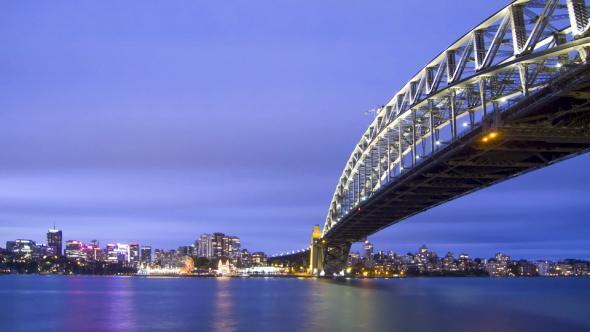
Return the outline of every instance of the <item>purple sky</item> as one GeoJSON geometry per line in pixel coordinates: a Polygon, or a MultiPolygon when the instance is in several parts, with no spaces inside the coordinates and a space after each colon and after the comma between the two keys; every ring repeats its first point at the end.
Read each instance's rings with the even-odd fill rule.
{"type": "MultiPolygon", "coordinates": [[[[323,224],[332,193],[348,156],[371,119],[364,111],[386,102],[422,66],[456,39],[502,6],[508,1],[401,1],[165,1],[67,1],[3,3],[0,19],[0,247],[9,239],[28,238],[44,242],[46,229],[55,222],[67,239],[100,239],[101,243],[134,241],[168,249],[193,242],[200,233],[218,231],[241,236],[244,247],[271,253],[302,248],[308,244],[313,224],[323,224]]],[[[590,173],[590,156],[585,155],[451,202],[389,228],[371,238],[377,249],[414,250],[423,243],[440,252],[449,250],[487,257],[500,249],[518,257],[590,257],[590,173]]]]}

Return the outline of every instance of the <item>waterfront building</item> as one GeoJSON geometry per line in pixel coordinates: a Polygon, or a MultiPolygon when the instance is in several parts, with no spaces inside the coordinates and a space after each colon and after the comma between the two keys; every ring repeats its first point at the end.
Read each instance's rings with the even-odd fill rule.
{"type": "Polygon", "coordinates": [[[47,245],[53,253],[54,255],[58,256],[62,256],[63,254],[63,249],[62,245],[63,241],[62,232],[61,230],[57,230],[54,225],[53,229],[49,229],[47,233],[47,245]]]}
{"type": "Polygon", "coordinates": [[[218,260],[217,271],[216,269],[216,274],[220,276],[226,276],[231,274],[234,269],[234,268],[231,264],[230,260],[227,258],[223,257],[218,260]]]}
{"type": "Polygon", "coordinates": [[[263,252],[255,252],[253,253],[252,254],[252,264],[255,266],[262,266],[267,264],[267,257],[265,253],[263,252]]]}
{"type": "Polygon", "coordinates": [[[99,241],[97,240],[91,240],[89,244],[86,245],[86,251],[88,260],[93,261],[102,261],[104,260],[103,253],[100,247],[99,241]]]}
{"type": "Polygon", "coordinates": [[[455,259],[452,252],[448,252],[445,256],[442,261],[443,266],[443,270],[453,272],[458,270],[457,263],[456,265],[455,259]]]}
{"type": "Polygon", "coordinates": [[[19,256],[22,258],[26,259],[30,258],[35,250],[36,246],[36,242],[32,240],[26,239],[18,239],[14,241],[7,241],[7,249],[14,254],[19,256]]]}
{"type": "Polygon", "coordinates": [[[87,256],[86,251],[82,242],[78,240],[69,240],[67,241],[66,242],[65,251],[65,255],[67,259],[74,260],[85,260],[87,256]]]}
{"type": "Polygon", "coordinates": [[[536,265],[537,271],[540,276],[549,276],[550,274],[550,268],[551,266],[549,261],[545,260],[539,260],[534,263],[536,265]]]}
{"type": "Polygon", "coordinates": [[[130,256],[130,252],[129,245],[120,243],[114,244],[107,244],[106,249],[106,258],[107,262],[112,263],[116,263],[127,264],[131,261],[129,260],[130,256]]]}
{"type": "Polygon", "coordinates": [[[496,253],[495,258],[489,260],[485,267],[486,270],[490,276],[507,276],[511,274],[509,267],[510,260],[510,256],[500,253],[496,253]]]}

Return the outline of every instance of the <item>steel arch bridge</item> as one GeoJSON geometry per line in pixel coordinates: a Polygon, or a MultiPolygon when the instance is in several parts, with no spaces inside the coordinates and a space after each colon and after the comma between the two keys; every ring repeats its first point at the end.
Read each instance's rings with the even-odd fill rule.
{"type": "Polygon", "coordinates": [[[337,273],[342,270],[352,243],[397,222],[442,203],[493,184],[581,153],[590,148],[590,23],[587,5],[584,0],[517,0],[495,13],[440,53],[414,76],[380,109],[350,155],[335,190],[321,234],[316,229],[310,249],[310,272],[337,273]]]}

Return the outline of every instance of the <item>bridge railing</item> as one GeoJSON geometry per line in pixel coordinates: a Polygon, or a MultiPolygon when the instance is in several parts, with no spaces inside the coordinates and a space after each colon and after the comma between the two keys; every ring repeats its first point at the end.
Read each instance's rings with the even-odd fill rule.
{"type": "Polygon", "coordinates": [[[589,28],[588,7],[584,0],[563,0],[529,1],[519,0],[513,2],[493,15],[463,36],[438,55],[421,70],[382,107],[354,149],[340,178],[331,202],[323,231],[324,234],[358,208],[362,203],[420,163],[433,156],[446,145],[481,125],[484,121],[548,84],[554,79],[572,68],[587,63],[590,37],[587,37],[589,28]]]}

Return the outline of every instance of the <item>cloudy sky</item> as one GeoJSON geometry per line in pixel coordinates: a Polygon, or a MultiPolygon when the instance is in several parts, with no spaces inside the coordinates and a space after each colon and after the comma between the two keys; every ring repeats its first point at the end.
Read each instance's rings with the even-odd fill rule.
{"type": "MultiPolygon", "coordinates": [[[[7,239],[28,238],[43,242],[46,230],[54,223],[63,230],[65,239],[98,240],[102,243],[134,241],[168,249],[193,242],[200,233],[218,231],[242,236],[244,248],[272,253],[306,247],[313,224],[323,224],[332,192],[350,152],[372,118],[365,111],[386,102],[416,71],[457,38],[508,2],[498,1],[449,0],[428,2],[398,1],[98,1],[4,2],[0,17],[0,247],[7,239]]],[[[414,250],[424,242],[437,251],[463,251],[486,257],[499,250],[521,257],[590,257],[590,173],[590,156],[585,155],[496,186],[436,208],[387,229],[371,238],[378,249],[414,250]]]]}

